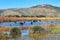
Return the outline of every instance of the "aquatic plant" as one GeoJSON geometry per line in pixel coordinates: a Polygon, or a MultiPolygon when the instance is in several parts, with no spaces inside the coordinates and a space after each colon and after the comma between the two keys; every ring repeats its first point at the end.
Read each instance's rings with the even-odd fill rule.
{"type": "Polygon", "coordinates": [[[34,26],[31,28],[33,32],[33,34],[37,33],[41,33],[45,31],[45,29],[40,26],[34,26]]]}
{"type": "Polygon", "coordinates": [[[15,27],[11,29],[10,34],[12,37],[13,38],[19,38],[21,36],[21,32],[20,28],[15,27]]]}

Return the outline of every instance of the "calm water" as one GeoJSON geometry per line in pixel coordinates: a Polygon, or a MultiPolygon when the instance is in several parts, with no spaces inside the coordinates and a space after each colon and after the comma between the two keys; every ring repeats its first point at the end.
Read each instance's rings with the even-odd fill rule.
{"type": "MultiPolygon", "coordinates": [[[[43,37],[37,40],[60,40],[60,34],[51,34],[46,36],[50,36],[48,37],[43,37]]],[[[27,36],[22,36],[17,40],[33,40],[34,38],[27,36]]],[[[9,40],[13,40],[15,39],[11,39],[9,40]]]]}
{"type": "MultiPolygon", "coordinates": [[[[0,26],[7,27],[11,26],[9,27],[15,27],[26,26],[36,26],[45,25],[49,25],[50,23],[50,21],[38,21],[34,22],[30,21],[24,21],[26,22],[22,21],[19,21],[15,22],[4,22],[0,23],[0,26]],[[22,23],[24,24],[21,24],[22,23]]],[[[53,20],[54,25],[60,24],[60,21],[55,20],[54,22],[53,20]]]]}

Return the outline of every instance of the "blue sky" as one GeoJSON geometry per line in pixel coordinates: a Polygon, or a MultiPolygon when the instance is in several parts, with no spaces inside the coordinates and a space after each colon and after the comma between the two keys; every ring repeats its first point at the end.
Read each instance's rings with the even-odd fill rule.
{"type": "Polygon", "coordinates": [[[9,8],[26,8],[37,5],[45,4],[49,4],[60,7],[60,0],[0,0],[0,9],[2,9],[6,8],[4,9],[9,8]]]}

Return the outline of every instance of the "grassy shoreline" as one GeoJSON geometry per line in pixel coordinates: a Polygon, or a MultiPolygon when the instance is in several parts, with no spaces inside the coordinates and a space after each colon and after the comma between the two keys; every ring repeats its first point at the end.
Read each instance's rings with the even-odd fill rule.
{"type": "Polygon", "coordinates": [[[0,22],[6,22],[17,21],[25,21],[29,20],[27,21],[34,20],[60,20],[60,18],[54,17],[56,18],[45,17],[47,18],[41,17],[10,17],[0,16],[0,22]]]}

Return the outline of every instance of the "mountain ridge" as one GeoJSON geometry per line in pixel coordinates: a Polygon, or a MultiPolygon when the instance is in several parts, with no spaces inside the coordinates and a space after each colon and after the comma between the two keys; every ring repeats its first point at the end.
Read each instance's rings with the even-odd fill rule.
{"type": "Polygon", "coordinates": [[[0,15],[3,16],[11,16],[12,14],[12,16],[16,15],[21,16],[35,16],[33,17],[44,15],[42,16],[51,17],[60,17],[60,7],[56,7],[51,5],[45,4],[41,5],[33,6],[29,8],[16,8],[6,9],[0,10],[0,15]]]}

